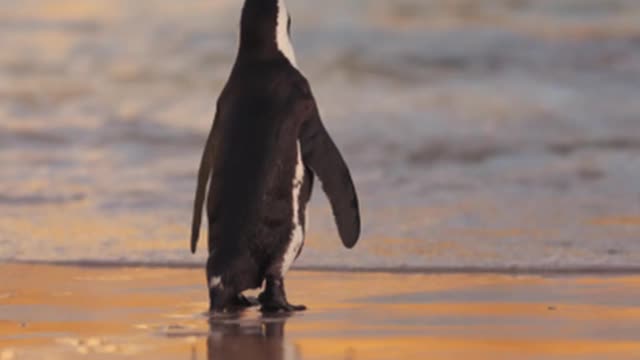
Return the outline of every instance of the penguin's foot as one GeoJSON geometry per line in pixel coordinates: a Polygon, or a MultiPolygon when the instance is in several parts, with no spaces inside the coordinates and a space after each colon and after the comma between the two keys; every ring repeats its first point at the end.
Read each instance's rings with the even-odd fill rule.
{"type": "Polygon", "coordinates": [[[257,306],[261,305],[257,298],[253,297],[247,297],[241,294],[237,294],[229,299],[226,303],[212,303],[210,306],[210,313],[231,313],[240,312],[251,307],[257,306]]]}
{"type": "Polygon", "coordinates": [[[261,307],[260,311],[264,313],[290,312],[303,311],[308,308],[304,305],[293,305],[289,303],[285,300],[284,301],[276,299],[270,298],[272,299],[266,299],[261,296],[260,302],[262,306],[261,307]]]}
{"type": "Polygon", "coordinates": [[[232,299],[230,306],[238,308],[248,308],[261,305],[257,298],[253,297],[248,297],[242,294],[238,294],[237,296],[232,299]]]}
{"type": "Polygon", "coordinates": [[[267,278],[267,282],[265,290],[259,295],[258,299],[261,305],[260,311],[267,313],[303,311],[307,309],[305,305],[293,305],[288,302],[284,290],[283,280],[280,276],[276,278],[267,278]]]}
{"type": "Polygon", "coordinates": [[[303,305],[293,305],[288,303],[286,304],[271,304],[263,305],[260,310],[261,312],[266,313],[290,312],[306,311],[307,307],[303,305]]]}

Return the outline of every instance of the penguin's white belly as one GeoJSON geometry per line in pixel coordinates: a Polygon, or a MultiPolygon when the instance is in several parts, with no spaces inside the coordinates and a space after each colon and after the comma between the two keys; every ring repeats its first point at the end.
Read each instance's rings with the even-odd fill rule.
{"type": "Polygon", "coordinates": [[[292,181],[292,208],[293,212],[292,219],[292,231],[291,231],[289,243],[283,257],[282,264],[282,274],[283,276],[290,268],[297,256],[304,241],[304,230],[299,218],[300,202],[300,193],[303,183],[305,173],[301,155],[301,149],[299,141],[296,144],[297,159],[295,171],[292,181]]]}

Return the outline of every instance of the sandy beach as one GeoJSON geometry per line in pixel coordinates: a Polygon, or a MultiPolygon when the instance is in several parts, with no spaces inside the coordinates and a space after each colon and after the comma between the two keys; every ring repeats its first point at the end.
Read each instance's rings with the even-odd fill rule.
{"type": "Polygon", "coordinates": [[[0,264],[0,360],[27,359],[300,359],[447,359],[469,357],[476,359],[638,359],[640,353],[640,275],[614,277],[465,274],[436,275],[414,274],[309,272],[293,271],[287,283],[291,302],[308,304],[310,311],[289,316],[262,316],[257,310],[210,319],[204,314],[207,302],[200,269],[126,268],[97,268],[62,266],[0,264]]]}

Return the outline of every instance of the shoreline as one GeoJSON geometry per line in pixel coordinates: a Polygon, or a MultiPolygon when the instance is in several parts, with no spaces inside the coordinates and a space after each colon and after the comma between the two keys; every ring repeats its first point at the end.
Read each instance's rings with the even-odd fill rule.
{"type": "MultiPolygon", "coordinates": [[[[399,267],[395,268],[379,267],[360,267],[356,268],[325,266],[294,266],[290,270],[301,272],[324,273],[350,273],[391,274],[460,275],[511,275],[515,276],[526,275],[553,276],[619,276],[640,275],[640,266],[560,266],[554,267],[532,266],[490,266],[486,267],[478,266],[448,267],[441,266],[427,267],[399,267]]],[[[80,267],[96,269],[109,269],[130,268],[153,269],[204,269],[204,263],[178,262],[157,262],[94,260],[55,260],[51,261],[43,260],[12,260],[0,259],[0,264],[68,267],[80,267]]]]}

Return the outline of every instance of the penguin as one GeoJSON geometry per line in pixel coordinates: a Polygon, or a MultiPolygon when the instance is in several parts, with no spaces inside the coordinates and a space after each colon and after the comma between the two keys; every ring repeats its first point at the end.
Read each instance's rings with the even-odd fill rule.
{"type": "Polygon", "coordinates": [[[306,310],[305,305],[290,305],[285,292],[284,277],[303,248],[306,229],[306,210],[316,176],[329,200],[342,244],[350,250],[359,240],[361,224],[357,194],[350,172],[339,150],[323,125],[310,85],[298,68],[290,36],[291,20],[284,0],[245,0],[242,11],[239,48],[229,78],[218,98],[215,116],[200,162],[194,203],[191,236],[191,252],[196,253],[203,209],[206,200],[209,235],[206,275],[211,313],[233,311],[238,308],[260,305],[263,312],[289,312],[306,310]],[[257,303],[242,296],[244,290],[263,288],[257,303]]]}

